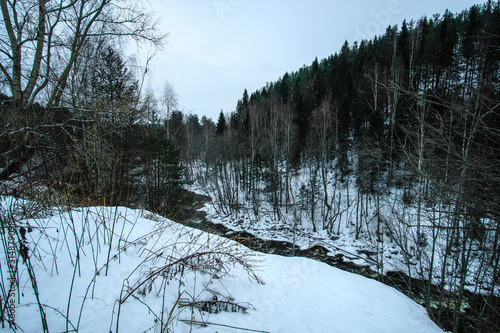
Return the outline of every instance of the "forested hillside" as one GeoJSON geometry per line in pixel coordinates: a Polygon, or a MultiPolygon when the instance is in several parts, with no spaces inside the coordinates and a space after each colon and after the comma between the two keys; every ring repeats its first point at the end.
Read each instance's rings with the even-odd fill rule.
{"type": "MultiPolygon", "coordinates": [[[[455,332],[467,330],[491,332],[499,330],[500,236],[500,3],[494,0],[457,13],[449,12],[387,28],[385,34],[357,43],[345,42],[337,53],[284,75],[254,92],[244,91],[233,112],[221,113],[217,120],[181,113],[174,88],[167,83],[161,97],[157,98],[142,85],[148,68],[133,70],[121,47],[120,38],[129,37],[161,47],[166,35],[158,33],[152,16],[140,7],[113,7],[112,1],[72,1],[28,6],[22,1],[2,5],[2,20],[0,51],[0,189],[3,195],[39,200],[45,208],[55,205],[89,205],[142,207],[179,221],[185,219],[183,207],[190,200],[182,189],[188,185],[210,196],[216,213],[243,227],[264,227],[275,232],[307,235],[364,249],[382,281],[387,272],[397,270],[407,274],[407,293],[426,307],[437,324],[455,332]],[[413,278],[423,281],[419,290],[412,289],[413,278]]],[[[5,232],[1,239],[7,244],[5,232]]]]}
{"type": "MultiPolygon", "coordinates": [[[[433,308],[432,294],[444,295],[440,302],[454,309],[452,318],[438,311],[434,320],[450,323],[449,329],[459,330],[461,320],[473,312],[476,317],[487,318],[494,313],[500,273],[500,206],[500,113],[499,109],[500,11],[498,2],[490,2],[456,14],[448,12],[414,22],[403,22],[400,27],[388,27],[384,35],[350,45],[347,40],[338,53],[289,73],[250,94],[245,90],[234,112],[219,115],[214,139],[207,145],[201,127],[195,133],[178,131],[189,138],[178,141],[191,144],[185,150],[189,155],[188,165],[207,192],[214,194],[214,206],[219,213],[236,219],[249,218],[249,226],[271,218],[271,228],[301,228],[309,233],[326,233],[334,238],[350,235],[370,245],[381,273],[388,269],[402,270],[411,276],[426,280],[428,285],[417,295],[428,308],[433,308]],[[389,243],[401,257],[399,267],[383,267],[392,255],[386,251],[389,243]],[[466,292],[480,293],[493,298],[481,304],[472,304],[466,292]]],[[[475,321],[471,327],[482,326],[475,321]]]]}

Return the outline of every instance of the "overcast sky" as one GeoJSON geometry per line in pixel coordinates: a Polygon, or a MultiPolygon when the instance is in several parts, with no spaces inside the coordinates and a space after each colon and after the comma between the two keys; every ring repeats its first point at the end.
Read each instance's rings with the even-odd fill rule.
{"type": "MultiPolygon", "coordinates": [[[[187,114],[205,115],[216,121],[221,109],[226,113],[234,110],[245,88],[251,93],[268,83],[275,81],[286,72],[294,72],[304,65],[310,65],[316,56],[320,60],[339,51],[346,39],[351,46],[355,40],[370,39],[385,32],[388,25],[401,25],[403,20],[417,20],[424,15],[430,17],[436,13],[442,14],[447,8],[454,14],[481,2],[469,0],[442,1],[437,0],[245,0],[149,0],[149,4],[161,21],[161,29],[169,34],[165,49],[154,56],[150,64],[145,88],[151,88],[158,98],[166,80],[175,88],[179,98],[180,109],[187,114]]],[[[144,58],[148,50],[134,48],[144,58]]]]}

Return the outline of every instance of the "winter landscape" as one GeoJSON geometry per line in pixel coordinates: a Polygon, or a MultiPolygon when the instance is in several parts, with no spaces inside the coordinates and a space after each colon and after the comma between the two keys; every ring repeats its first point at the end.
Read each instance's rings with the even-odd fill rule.
{"type": "MultiPolygon", "coordinates": [[[[105,332],[145,332],[168,331],[235,332],[242,331],[265,332],[437,332],[441,331],[429,318],[425,310],[401,293],[376,281],[336,269],[310,259],[284,257],[253,252],[233,241],[183,226],[146,211],[122,208],[93,207],[64,211],[53,210],[50,215],[22,221],[25,227],[34,229],[27,237],[27,245],[37,244],[28,264],[33,271],[19,270],[19,296],[21,301],[17,309],[19,331],[42,333],[43,329],[39,305],[43,308],[45,320],[52,331],[105,332]],[[39,295],[34,295],[32,285],[35,281],[39,295]],[[36,281],[30,278],[36,275],[36,281]]],[[[21,213],[30,203],[10,198],[3,198],[2,209],[21,213]]]]}
{"type": "MultiPolygon", "coordinates": [[[[500,332],[500,2],[490,0],[455,13],[443,8],[443,13],[390,25],[371,39],[343,43],[329,56],[280,75],[253,92],[243,89],[233,111],[217,113],[216,119],[182,110],[173,82],[163,82],[160,95],[146,84],[154,51],[141,66],[127,54],[126,40],[149,44],[158,52],[164,47],[168,33],[160,29],[154,15],[140,1],[84,0],[53,2],[24,0],[1,2],[0,49],[0,332],[500,332]]],[[[238,6],[215,2],[221,20],[238,6]]]]}

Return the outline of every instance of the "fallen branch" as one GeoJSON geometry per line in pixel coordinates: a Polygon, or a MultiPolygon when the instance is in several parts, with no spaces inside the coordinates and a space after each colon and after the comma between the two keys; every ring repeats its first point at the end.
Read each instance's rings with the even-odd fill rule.
{"type": "Polygon", "coordinates": [[[181,299],[179,302],[179,307],[193,307],[206,312],[210,313],[229,312],[239,312],[247,314],[247,308],[239,304],[229,301],[224,301],[218,300],[215,296],[213,299],[205,301],[195,301],[191,302],[185,299],[181,299]]]}
{"type": "Polygon", "coordinates": [[[206,326],[210,325],[217,326],[226,327],[234,329],[246,331],[250,332],[267,333],[271,333],[267,331],[257,330],[256,330],[244,328],[233,326],[222,324],[213,323],[209,322],[204,322],[189,320],[179,320],[187,324],[193,324],[202,326],[206,326]]]}

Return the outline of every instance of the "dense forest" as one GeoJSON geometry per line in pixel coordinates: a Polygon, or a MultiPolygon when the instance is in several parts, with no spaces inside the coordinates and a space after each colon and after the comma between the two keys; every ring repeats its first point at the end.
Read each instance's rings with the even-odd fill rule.
{"type": "Polygon", "coordinates": [[[500,3],[491,1],[458,14],[447,12],[414,22],[404,21],[400,27],[388,27],[384,35],[350,45],[347,40],[339,52],[283,76],[251,94],[245,90],[234,111],[227,114],[221,112],[215,127],[215,138],[207,138],[201,125],[194,133],[192,118],[179,128],[174,141],[190,145],[183,148],[190,175],[214,195],[215,205],[221,214],[250,215],[256,220],[271,213],[276,227],[299,225],[309,232],[326,232],[333,237],[348,232],[372,245],[380,268],[384,265],[384,243],[395,243],[403,258],[403,269],[408,275],[429,281],[418,297],[427,308],[433,308],[432,294],[448,295],[439,301],[454,309],[452,317],[437,310],[434,319],[456,332],[472,312],[476,319],[468,321],[469,329],[495,331],[499,326],[489,326],[496,311],[500,271],[500,208],[500,135],[499,128],[500,3]],[[469,292],[480,293],[491,300],[476,305],[465,295],[469,292]]]}
{"type": "Polygon", "coordinates": [[[81,1],[81,11],[71,12],[79,30],[70,36],[58,28],[59,14],[80,1],[58,8],[44,8],[46,17],[24,22],[6,22],[2,29],[0,80],[2,90],[0,112],[0,179],[3,193],[40,199],[47,204],[110,205],[139,206],[181,221],[185,202],[191,200],[181,188],[191,182],[211,196],[215,208],[223,215],[271,216],[275,226],[292,226],[311,233],[326,233],[333,238],[346,231],[371,244],[383,279],[385,243],[394,243],[403,258],[401,269],[411,277],[428,281],[417,297],[429,310],[435,305],[432,295],[441,295],[439,302],[452,312],[433,311],[433,320],[457,333],[465,328],[487,332],[499,330],[497,318],[500,277],[500,2],[492,1],[455,14],[449,12],[387,28],[383,35],[356,43],[345,42],[338,53],[286,74],[251,94],[246,89],[233,112],[221,113],[217,121],[180,112],[174,88],[168,83],[159,99],[143,88],[143,73],[132,72],[115,38],[129,35],[161,45],[165,37],[155,32],[154,23],[134,13],[108,11],[112,19],[95,20],[108,3],[96,7],[81,1]],[[482,295],[482,302],[473,303],[471,294],[482,295]],[[116,28],[125,22],[129,28],[116,28]]]}

